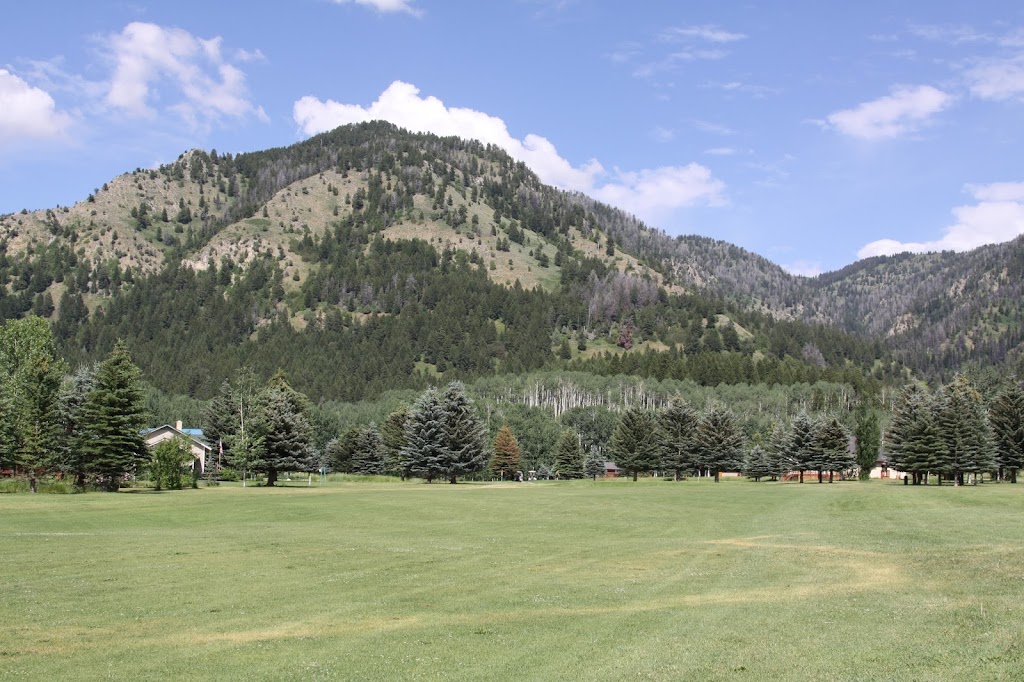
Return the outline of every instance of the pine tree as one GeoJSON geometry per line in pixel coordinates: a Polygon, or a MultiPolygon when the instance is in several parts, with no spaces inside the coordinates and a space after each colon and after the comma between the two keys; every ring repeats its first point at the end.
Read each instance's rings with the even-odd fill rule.
{"type": "Polygon", "coordinates": [[[743,436],[735,422],[735,418],[732,412],[720,405],[713,403],[706,407],[700,418],[694,440],[697,462],[700,467],[715,471],[715,481],[719,482],[721,471],[740,471],[742,467],[743,436]]]}
{"type": "Polygon", "coordinates": [[[384,468],[384,474],[403,476],[401,464],[400,453],[405,444],[405,424],[408,418],[409,411],[407,405],[402,405],[399,409],[391,413],[380,427],[381,437],[385,451],[384,468]]]}
{"type": "Polygon", "coordinates": [[[764,448],[770,467],[769,475],[773,480],[777,478],[781,479],[786,472],[792,469],[792,462],[788,455],[788,450],[790,434],[782,424],[775,423],[764,448]]]}
{"type": "Polygon", "coordinates": [[[789,433],[789,437],[786,449],[786,456],[791,466],[799,471],[799,482],[804,483],[804,471],[815,469],[817,461],[814,446],[817,427],[813,420],[804,412],[800,412],[793,419],[789,433]]]}
{"type": "Polygon", "coordinates": [[[662,464],[666,469],[674,470],[675,481],[681,480],[682,472],[694,468],[693,439],[699,420],[699,415],[684,399],[676,397],[669,406],[657,416],[657,444],[661,452],[662,464]]]}
{"type": "Polygon", "coordinates": [[[376,475],[383,473],[385,454],[384,447],[380,432],[376,424],[372,423],[368,426],[358,430],[351,459],[351,469],[353,473],[376,475]]]}
{"type": "Polygon", "coordinates": [[[82,437],[81,426],[84,406],[88,397],[95,385],[95,378],[98,367],[94,365],[81,367],[65,379],[62,384],[58,400],[58,408],[61,433],[61,437],[52,467],[55,471],[75,476],[75,487],[81,488],[85,485],[87,465],[86,459],[82,453],[81,441],[82,437]]]}
{"type": "Polygon", "coordinates": [[[941,473],[952,476],[962,486],[964,473],[975,473],[975,483],[982,472],[995,470],[996,466],[995,450],[987,413],[980,395],[968,379],[962,374],[957,374],[951,382],[943,388],[939,398],[937,414],[937,426],[942,445],[941,455],[943,460],[936,469],[941,473]]]}
{"type": "Polygon", "coordinates": [[[942,448],[937,431],[933,398],[918,384],[911,384],[904,389],[893,413],[889,428],[884,437],[885,446],[890,465],[897,470],[909,473],[915,485],[922,484],[926,473],[941,464],[938,458],[942,448]]]}
{"type": "Polygon", "coordinates": [[[448,460],[446,449],[443,444],[443,434],[445,414],[441,400],[435,389],[431,388],[420,395],[410,410],[405,429],[405,445],[400,452],[402,467],[407,476],[416,476],[424,478],[429,483],[446,473],[448,460]]]}
{"type": "Polygon", "coordinates": [[[1024,391],[1019,383],[1014,378],[1008,387],[999,393],[990,407],[989,418],[997,452],[997,462],[1002,473],[1009,476],[1011,483],[1017,483],[1017,471],[1024,466],[1024,391]]]}
{"type": "Polygon", "coordinates": [[[659,459],[655,432],[656,420],[651,413],[639,407],[632,407],[623,414],[613,434],[610,445],[610,453],[615,459],[617,465],[633,476],[635,482],[640,471],[646,472],[658,467],[659,459]]]}
{"type": "Polygon", "coordinates": [[[603,458],[593,448],[588,455],[584,463],[584,474],[596,481],[596,477],[604,475],[605,471],[603,458]]]}
{"type": "Polygon", "coordinates": [[[578,434],[571,430],[567,430],[562,433],[557,445],[555,456],[555,476],[560,479],[576,479],[584,477],[583,464],[584,455],[578,434]]]}
{"type": "Polygon", "coordinates": [[[768,453],[765,449],[759,446],[755,446],[745,455],[742,472],[746,477],[758,481],[762,478],[773,475],[774,471],[772,463],[768,453]]]}
{"type": "Polygon", "coordinates": [[[484,425],[475,407],[465,393],[465,388],[461,382],[452,382],[446,388],[442,402],[442,407],[444,414],[442,430],[443,447],[447,458],[445,473],[450,483],[455,484],[458,477],[481,472],[488,462],[489,456],[484,425]]]}
{"type": "Polygon", "coordinates": [[[519,468],[521,452],[514,434],[509,426],[505,424],[499,430],[493,442],[493,453],[491,461],[491,473],[503,480],[512,480],[519,468]]]}
{"type": "Polygon", "coordinates": [[[312,428],[307,416],[308,402],[306,396],[291,388],[283,374],[279,371],[270,381],[258,401],[258,417],[255,429],[257,435],[263,441],[261,468],[267,475],[266,486],[274,486],[281,472],[296,471],[301,472],[312,471],[315,467],[312,448],[312,428]]]}
{"type": "MultiPolygon", "coordinates": [[[[849,449],[850,440],[848,432],[836,418],[832,417],[820,424],[815,435],[814,448],[818,464],[823,470],[829,471],[829,483],[833,482],[833,473],[851,470],[856,466],[856,459],[849,449]]],[[[819,470],[819,483],[821,480],[821,474],[819,470]]]]}
{"type": "Polygon", "coordinates": [[[94,387],[82,408],[81,429],[81,446],[88,472],[102,479],[110,490],[117,490],[122,476],[133,474],[150,459],[141,431],[146,423],[145,400],[141,384],[141,372],[133,363],[124,342],[119,340],[107,358],[97,368],[94,387]]]}

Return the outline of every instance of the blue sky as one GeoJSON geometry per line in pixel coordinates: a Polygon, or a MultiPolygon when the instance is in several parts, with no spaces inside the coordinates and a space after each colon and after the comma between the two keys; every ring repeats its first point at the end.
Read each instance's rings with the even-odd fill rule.
{"type": "Polygon", "coordinates": [[[1011,2],[644,2],[524,0],[501,2],[418,0],[295,0],[291,3],[58,1],[10,2],[3,10],[5,33],[0,56],[0,213],[70,204],[120,172],[170,161],[190,147],[236,152],[286,145],[343,123],[382,117],[412,129],[471,136],[501,145],[551,183],[614,203],[672,234],[696,233],[734,242],[802,274],[835,269],[864,256],[906,250],[966,249],[1024,234],[1024,6],[1011,2]]]}

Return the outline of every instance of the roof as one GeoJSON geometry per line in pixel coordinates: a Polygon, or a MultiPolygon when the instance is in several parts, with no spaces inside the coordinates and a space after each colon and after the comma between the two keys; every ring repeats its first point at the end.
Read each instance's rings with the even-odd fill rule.
{"type": "Polygon", "coordinates": [[[605,469],[614,470],[619,470],[619,467],[613,462],[609,461],[605,461],[604,463],[604,467],[605,469]]]}
{"type": "Polygon", "coordinates": [[[202,429],[190,429],[184,428],[180,430],[170,425],[166,425],[143,430],[142,435],[147,437],[159,431],[168,431],[185,436],[189,437],[192,441],[206,449],[212,449],[212,447],[205,439],[202,429]]]}

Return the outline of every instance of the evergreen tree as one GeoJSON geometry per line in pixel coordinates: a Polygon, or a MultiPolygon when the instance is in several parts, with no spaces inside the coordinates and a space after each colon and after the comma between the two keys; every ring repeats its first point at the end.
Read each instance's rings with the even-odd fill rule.
{"type": "Polygon", "coordinates": [[[406,475],[422,477],[429,483],[448,472],[448,455],[443,443],[445,411],[436,389],[431,388],[420,395],[410,410],[405,429],[405,444],[400,452],[402,468],[406,475]]]}
{"type": "Polygon", "coordinates": [[[1002,474],[1007,475],[1012,483],[1017,483],[1017,471],[1024,466],[1024,391],[1019,383],[1014,378],[1008,387],[999,393],[990,407],[989,418],[997,452],[997,462],[1002,474]]]}
{"type": "Polygon", "coordinates": [[[881,444],[881,430],[877,413],[873,410],[862,405],[858,409],[855,416],[856,422],[854,434],[856,439],[856,462],[859,469],[859,479],[864,480],[869,479],[871,470],[878,460],[879,451],[881,444]]]}
{"type": "Polygon", "coordinates": [[[775,471],[768,453],[765,449],[759,446],[755,446],[745,455],[742,472],[746,477],[758,481],[762,478],[773,475],[775,471]]]}
{"type": "Polygon", "coordinates": [[[633,476],[633,481],[637,480],[638,473],[653,470],[659,466],[658,446],[655,436],[656,419],[650,412],[638,407],[633,407],[624,412],[613,434],[610,446],[610,453],[618,466],[633,476]]]}
{"type": "Polygon", "coordinates": [[[102,479],[110,490],[116,490],[123,475],[133,474],[150,459],[141,431],[146,423],[145,400],[141,383],[141,372],[133,363],[124,342],[119,340],[107,358],[98,366],[93,389],[87,397],[82,409],[80,443],[88,472],[102,479]]]}
{"type": "Polygon", "coordinates": [[[55,471],[75,476],[75,487],[84,488],[87,470],[87,461],[82,452],[82,440],[81,426],[84,406],[95,385],[95,378],[98,367],[94,365],[81,367],[63,381],[58,398],[58,408],[61,433],[61,437],[52,467],[55,471]]]}
{"type": "Polygon", "coordinates": [[[682,471],[694,469],[693,440],[699,420],[699,414],[682,398],[676,397],[665,410],[658,415],[656,435],[663,466],[667,469],[673,470],[676,482],[681,480],[682,471]]]}
{"type": "Polygon", "coordinates": [[[560,479],[576,479],[584,477],[583,464],[584,455],[578,434],[570,430],[565,430],[559,440],[555,455],[555,476],[560,479]]]}
{"type": "Polygon", "coordinates": [[[493,443],[493,452],[491,462],[491,473],[502,480],[513,480],[520,464],[521,454],[517,440],[510,427],[506,424],[499,429],[493,443]]]}
{"type": "MultiPolygon", "coordinates": [[[[814,448],[818,465],[821,469],[829,471],[829,482],[833,483],[833,473],[851,470],[856,466],[856,460],[849,448],[849,434],[836,418],[832,417],[821,423],[815,435],[814,448]]],[[[821,482],[821,470],[819,470],[819,482],[821,482]]]]}
{"type": "Polygon", "coordinates": [[[316,467],[312,457],[312,429],[307,416],[308,402],[306,396],[292,389],[282,373],[278,372],[271,380],[259,400],[259,414],[255,429],[263,442],[261,468],[267,475],[266,486],[274,486],[281,472],[294,471],[302,472],[311,471],[316,467]]]}
{"type": "Polygon", "coordinates": [[[975,473],[975,483],[982,472],[993,471],[996,467],[995,450],[987,413],[980,395],[964,374],[957,374],[951,382],[943,388],[938,401],[937,425],[942,445],[939,464],[936,470],[943,474],[952,476],[962,486],[964,473],[975,473]]]}
{"type": "Polygon", "coordinates": [[[911,384],[904,389],[893,413],[889,428],[884,437],[885,446],[890,465],[897,470],[909,473],[915,485],[922,484],[928,471],[935,471],[940,464],[938,457],[942,447],[937,431],[933,398],[919,385],[911,384]]]}
{"type": "Polygon", "coordinates": [[[66,366],[57,354],[49,322],[37,317],[29,317],[21,320],[11,321],[0,327],[0,404],[0,418],[7,422],[3,448],[7,450],[6,459],[22,469],[28,475],[31,492],[36,491],[36,478],[39,471],[52,468],[54,454],[58,449],[61,436],[58,407],[59,390],[66,366]]]}
{"type": "Polygon", "coordinates": [[[377,475],[383,472],[385,456],[385,451],[380,432],[376,424],[372,423],[368,426],[358,430],[351,458],[351,469],[353,473],[377,475]]]}
{"type": "Polygon", "coordinates": [[[385,452],[384,459],[384,474],[403,476],[401,464],[400,453],[405,444],[405,424],[408,418],[409,411],[407,405],[403,405],[398,409],[390,414],[380,428],[381,437],[385,452]]]}
{"type": "Polygon", "coordinates": [[[792,462],[788,455],[788,450],[790,438],[790,434],[782,424],[775,423],[764,449],[769,462],[770,470],[769,476],[774,480],[777,478],[781,479],[786,472],[792,469],[792,462]]]}
{"type": "Polygon", "coordinates": [[[715,471],[715,481],[719,482],[721,471],[741,471],[743,459],[742,451],[744,438],[736,424],[734,414],[723,406],[713,403],[706,407],[701,416],[695,434],[694,443],[698,466],[715,471]]]}
{"type": "Polygon", "coordinates": [[[793,420],[789,432],[789,437],[786,450],[786,456],[791,466],[799,470],[799,482],[804,483],[804,471],[816,469],[817,455],[814,445],[817,426],[811,418],[804,412],[800,412],[793,420]]]}
{"type": "Polygon", "coordinates": [[[442,406],[444,414],[442,431],[443,445],[447,460],[444,472],[450,483],[455,484],[458,477],[473,474],[483,470],[489,459],[484,425],[472,401],[466,395],[462,382],[452,382],[447,386],[443,397],[442,406]]]}
{"type": "Polygon", "coordinates": [[[592,449],[588,455],[584,463],[584,474],[594,480],[599,476],[603,476],[605,472],[604,463],[603,459],[596,450],[592,449]]]}

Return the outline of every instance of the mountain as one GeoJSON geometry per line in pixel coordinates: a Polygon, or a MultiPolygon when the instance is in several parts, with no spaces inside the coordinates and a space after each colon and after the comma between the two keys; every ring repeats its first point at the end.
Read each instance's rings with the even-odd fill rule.
{"type": "Polygon", "coordinates": [[[598,374],[625,373],[717,383],[847,382],[869,391],[872,384],[904,381],[908,369],[935,376],[968,362],[1013,360],[1019,351],[1021,242],[971,252],[872,259],[814,279],[791,276],[778,266],[735,245],[698,236],[671,237],[622,212],[582,195],[553,189],[500,149],[472,141],[411,133],[377,122],[340,128],[288,147],[235,155],[192,150],[160,169],[138,170],[115,178],[73,206],[0,215],[0,319],[34,313],[51,319],[66,356],[74,363],[93,361],[123,336],[156,386],[169,393],[209,398],[222,380],[242,365],[287,370],[297,386],[316,398],[356,400],[394,388],[417,388],[434,381],[559,367],[598,374]]]}

